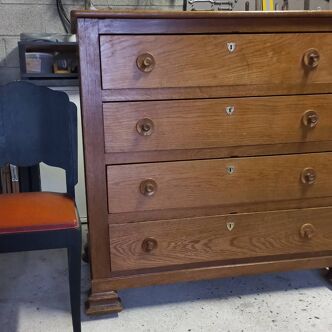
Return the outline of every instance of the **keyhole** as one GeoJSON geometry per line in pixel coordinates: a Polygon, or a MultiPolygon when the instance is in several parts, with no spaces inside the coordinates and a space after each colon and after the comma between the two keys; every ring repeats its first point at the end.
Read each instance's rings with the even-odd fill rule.
{"type": "Polygon", "coordinates": [[[229,174],[233,174],[235,170],[235,167],[233,166],[228,166],[227,169],[227,173],[229,174]]]}
{"type": "Polygon", "coordinates": [[[229,51],[230,52],[234,52],[236,48],[236,44],[233,42],[229,42],[231,43],[227,43],[227,47],[229,51]]]}
{"type": "Polygon", "coordinates": [[[232,115],[235,109],[234,106],[227,106],[226,108],[226,112],[228,115],[232,115]]]}

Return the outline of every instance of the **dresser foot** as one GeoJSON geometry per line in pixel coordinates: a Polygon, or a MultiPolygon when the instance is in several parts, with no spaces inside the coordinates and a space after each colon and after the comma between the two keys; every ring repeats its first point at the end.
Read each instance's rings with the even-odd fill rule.
{"type": "Polygon", "coordinates": [[[89,248],[88,244],[87,242],[84,246],[84,250],[82,256],[82,260],[86,263],[90,263],[89,248]]]}
{"type": "Polygon", "coordinates": [[[96,293],[91,293],[86,303],[86,315],[99,315],[112,313],[116,313],[121,312],[123,308],[119,297],[117,291],[108,291],[110,292],[96,293]]]}
{"type": "Polygon", "coordinates": [[[327,269],[325,277],[327,281],[331,283],[332,285],[332,267],[331,267],[327,269]]]}

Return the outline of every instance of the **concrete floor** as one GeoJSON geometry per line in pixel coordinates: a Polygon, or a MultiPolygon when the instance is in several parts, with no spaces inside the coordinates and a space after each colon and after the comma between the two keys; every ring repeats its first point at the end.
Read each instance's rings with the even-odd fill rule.
{"type": "MultiPolygon", "coordinates": [[[[121,291],[120,293],[125,309],[122,313],[105,317],[89,318],[83,312],[83,304],[89,287],[88,280],[88,265],[83,263],[82,268],[82,331],[115,332],[194,332],[199,331],[212,332],[266,332],[270,331],[291,332],[327,332],[332,331],[332,289],[317,271],[308,271],[284,273],[178,284],[121,291]]],[[[0,332],[64,332],[71,331],[71,318],[69,310],[69,300],[67,276],[66,255],[64,250],[53,251],[0,254],[0,332]]]]}

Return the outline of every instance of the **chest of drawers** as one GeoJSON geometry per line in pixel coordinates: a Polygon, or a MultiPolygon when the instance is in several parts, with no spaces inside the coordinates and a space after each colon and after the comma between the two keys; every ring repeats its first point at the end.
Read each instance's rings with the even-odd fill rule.
{"type": "Polygon", "coordinates": [[[122,307],[116,291],[124,288],[285,270],[330,267],[332,263],[332,12],[235,13],[117,12],[72,12],[73,28],[79,39],[82,105],[91,269],[91,291],[86,312],[91,314],[120,311],[122,307]]]}

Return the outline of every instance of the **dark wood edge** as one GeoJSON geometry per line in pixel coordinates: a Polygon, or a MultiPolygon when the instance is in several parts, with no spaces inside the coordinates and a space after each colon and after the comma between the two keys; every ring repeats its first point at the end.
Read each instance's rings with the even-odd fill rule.
{"type": "Polygon", "coordinates": [[[123,89],[113,90],[115,89],[102,90],[102,98],[103,102],[140,101],[176,100],[199,99],[209,99],[230,98],[235,97],[239,98],[288,96],[293,95],[308,95],[328,94],[332,92],[332,84],[328,83],[317,83],[319,84],[297,85],[288,85],[278,86],[274,84],[245,86],[241,85],[237,86],[212,86],[172,88],[131,89],[123,89]]]}
{"type": "Polygon", "coordinates": [[[128,223],[151,221],[160,221],[160,215],[162,215],[162,220],[177,219],[201,217],[224,215],[238,213],[263,213],[269,211],[296,210],[305,208],[311,209],[328,207],[332,205],[332,197],[315,197],[317,198],[291,200],[283,201],[240,204],[236,205],[201,207],[179,209],[157,210],[137,211],[108,214],[108,221],[110,225],[128,223]]]}
{"type": "Polygon", "coordinates": [[[138,274],[129,276],[106,278],[108,279],[96,279],[92,280],[92,288],[94,292],[99,293],[107,292],[111,289],[120,289],[140,287],[173,283],[175,282],[194,281],[209,279],[213,279],[265,273],[279,272],[304,269],[313,269],[325,267],[332,265],[332,256],[324,256],[322,257],[317,257],[297,259],[278,260],[276,261],[258,262],[243,264],[193,268],[178,270],[161,272],[138,274]]]}
{"type": "Polygon", "coordinates": [[[282,144],[266,145],[238,146],[228,147],[182,150],[170,150],[148,151],[136,151],[109,153],[105,153],[105,159],[106,165],[111,165],[137,163],[173,161],[200,160],[209,159],[232,158],[241,156],[242,158],[249,157],[255,157],[273,155],[292,154],[315,153],[323,153],[332,151],[332,141],[317,141],[313,142],[303,142],[282,144]]]}
{"type": "Polygon", "coordinates": [[[89,253],[91,260],[91,268],[92,278],[96,277],[99,278],[107,277],[110,273],[110,260],[108,242],[109,244],[107,214],[107,191],[105,179],[106,175],[104,155],[104,132],[100,130],[103,126],[102,106],[100,84],[100,63],[99,44],[98,21],[86,19],[78,22],[80,63],[85,65],[80,65],[82,124],[84,149],[85,169],[85,178],[87,193],[87,206],[88,220],[93,220],[97,222],[94,226],[89,228],[89,253]]]}
{"type": "Polygon", "coordinates": [[[77,27],[77,20],[86,18],[91,19],[168,19],[209,19],[213,18],[228,19],[244,19],[277,18],[283,18],[287,19],[292,18],[316,18],[332,18],[332,11],[273,11],[269,12],[257,11],[244,12],[208,11],[171,11],[133,10],[129,11],[121,10],[99,10],[95,11],[83,10],[75,10],[71,12],[72,33],[76,33],[77,27]]]}

